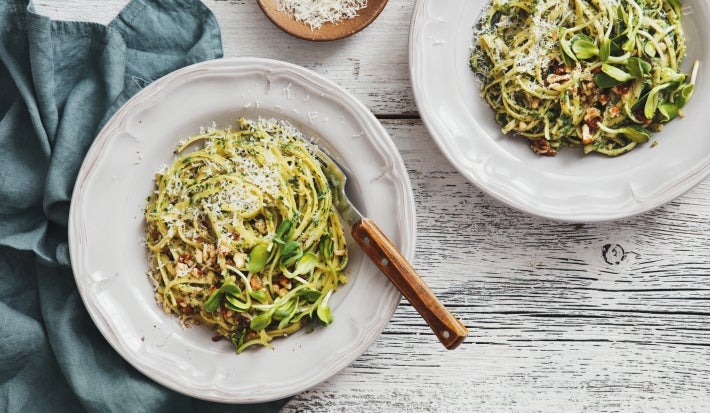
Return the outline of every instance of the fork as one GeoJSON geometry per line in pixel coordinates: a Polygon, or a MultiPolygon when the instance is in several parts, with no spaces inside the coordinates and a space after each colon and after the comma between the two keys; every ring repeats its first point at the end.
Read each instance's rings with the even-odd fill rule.
{"type": "Polygon", "coordinates": [[[420,314],[446,349],[452,350],[459,346],[469,333],[467,327],[445,307],[419,275],[414,268],[392,242],[372,220],[363,216],[357,209],[347,196],[345,189],[347,177],[339,163],[322,148],[315,145],[315,156],[322,164],[324,172],[333,190],[333,203],[343,219],[351,228],[351,234],[369,258],[389,279],[400,292],[420,314]]]}

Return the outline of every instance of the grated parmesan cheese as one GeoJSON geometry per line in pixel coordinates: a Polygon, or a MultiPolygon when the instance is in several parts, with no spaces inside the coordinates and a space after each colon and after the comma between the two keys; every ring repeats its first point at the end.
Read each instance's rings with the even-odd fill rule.
{"type": "Polygon", "coordinates": [[[367,7],[367,0],[277,0],[277,10],[292,15],[297,21],[302,22],[310,26],[312,30],[319,29],[323,23],[336,23],[343,20],[350,19],[358,16],[358,11],[367,7]]]}

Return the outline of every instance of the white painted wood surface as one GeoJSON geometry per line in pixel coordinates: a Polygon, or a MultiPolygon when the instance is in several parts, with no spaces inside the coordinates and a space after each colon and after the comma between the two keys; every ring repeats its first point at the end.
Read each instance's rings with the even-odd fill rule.
{"type": "MultiPolygon", "coordinates": [[[[391,0],[380,18],[356,36],[331,43],[312,43],[292,38],[272,25],[252,0],[205,0],[221,23],[225,56],[261,56],[293,62],[309,68],[341,84],[379,116],[401,152],[408,169],[416,198],[418,234],[415,264],[434,291],[471,329],[471,336],[458,350],[445,351],[405,300],[380,338],[354,363],[324,383],[291,399],[282,412],[331,411],[363,412],[568,411],[710,411],[710,179],[677,200],[650,213],[612,223],[577,225],[561,224],[525,215],[493,201],[457,174],[434,144],[418,117],[410,86],[407,59],[409,21],[413,7],[413,0],[391,0]]],[[[35,0],[36,10],[53,18],[76,19],[108,23],[128,0],[35,0]]]]}

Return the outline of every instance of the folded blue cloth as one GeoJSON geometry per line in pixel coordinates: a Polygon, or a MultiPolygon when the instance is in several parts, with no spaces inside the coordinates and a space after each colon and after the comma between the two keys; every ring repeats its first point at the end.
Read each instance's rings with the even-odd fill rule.
{"type": "Polygon", "coordinates": [[[211,12],[199,0],[134,0],[107,26],[84,22],[53,21],[37,14],[27,0],[1,0],[0,5],[0,411],[45,411],[49,412],[104,411],[138,412],[233,411],[277,411],[284,401],[240,407],[198,401],[171,391],[145,377],[126,362],[108,345],[90,319],[79,296],[70,267],[67,240],[67,224],[69,204],[75,179],[84,156],[103,123],[131,96],[152,81],[182,66],[223,56],[219,27],[211,12]]]}

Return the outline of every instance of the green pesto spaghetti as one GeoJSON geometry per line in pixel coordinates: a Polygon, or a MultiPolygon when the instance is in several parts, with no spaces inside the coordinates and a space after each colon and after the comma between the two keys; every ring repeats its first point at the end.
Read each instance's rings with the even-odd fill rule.
{"type": "Polygon", "coordinates": [[[216,338],[225,337],[233,341],[237,354],[252,345],[270,346],[269,342],[275,337],[291,334],[306,326],[310,328],[334,321],[328,304],[332,294],[347,279],[343,273],[349,259],[343,229],[332,205],[333,201],[328,181],[302,134],[285,121],[273,120],[251,121],[240,119],[238,129],[208,129],[182,143],[176,150],[177,157],[172,165],[163,168],[155,177],[156,189],[149,198],[145,212],[147,244],[151,269],[149,273],[155,287],[155,298],[166,313],[177,315],[186,325],[203,324],[216,331],[216,338]],[[194,152],[186,149],[196,145],[202,146],[194,152]]]}
{"type": "Polygon", "coordinates": [[[484,12],[476,28],[476,40],[470,58],[470,66],[481,82],[481,94],[495,112],[495,118],[503,132],[521,135],[531,140],[531,148],[536,154],[552,156],[563,146],[582,146],[584,153],[596,152],[611,156],[620,155],[649,140],[652,133],[660,130],[663,124],[682,115],[681,109],[691,97],[697,65],[696,61],[691,76],[680,72],[680,65],[686,51],[685,39],[681,23],[681,0],[493,0],[484,12]]]}

